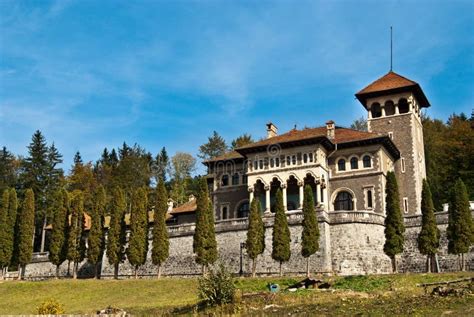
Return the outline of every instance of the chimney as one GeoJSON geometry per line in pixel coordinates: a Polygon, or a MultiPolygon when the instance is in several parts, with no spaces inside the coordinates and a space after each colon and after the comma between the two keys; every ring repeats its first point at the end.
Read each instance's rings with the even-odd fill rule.
{"type": "Polygon", "coordinates": [[[335,137],[335,125],[334,121],[330,120],[331,121],[326,122],[327,133],[327,137],[331,140],[333,140],[335,137]]]}
{"type": "Polygon", "coordinates": [[[277,136],[278,129],[273,123],[269,122],[268,124],[267,122],[267,139],[271,138],[275,136],[277,136]]]}

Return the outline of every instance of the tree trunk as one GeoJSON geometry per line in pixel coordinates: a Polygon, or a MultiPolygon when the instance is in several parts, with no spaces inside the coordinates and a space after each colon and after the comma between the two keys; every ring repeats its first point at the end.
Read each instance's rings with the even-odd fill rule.
{"type": "Polygon", "coordinates": [[[306,275],[309,279],[310,275],[310,257],[307,257],[306,262],[306,275]]]}
{"type": "Polygon", "coordinates": [[[135,266],[135,274],[134,278],[137,279],[138,279],[138,266],[135,266]]]}
{"type": "Polygon", "coordinates": [[[43,221],[43,224],[41,236],[41,243],[40,252],[44,252],[45,244],[45,239],[46,233],[45,235],[46,229],[45,231],[47,221],[46,216],[46,214],[43,221]]]}
{"type": "Polygon", "coordinates": [[[70,277],[70,266],[71,262],[69,259],[68,261],[67,276],[70,277]]]}
{"type": "Polygon", "coordinates": [[[78,265],[74,260],[73,265],[73,279],[77,279],[77,265],[78,265]]]}
{"type": "Polygon", "coordinates": [[[98,279],[98,263],[97,263],[95,264],[94,265],[94,279],[98,279]]]}
{"type": "Polygon", "coordinates": [[[119,268],[119,264],[117,263],[115,263],[114,266],[114,279],[118,279],[119,268]]]}
{"type": "Polygon", "coordinates": [[[392,267],[393,273],[398,273],[397,269],[397,265],[396,256],[395,254],[392,258],[392,267]]]}
{"type": "Polygon", "coordinates": [[[431,273],[431,259],[432,255],[428,255],[427,258],[427,273],[431,273]]]}
{"type": "Polygon", "coordinates": [[[4,280],[4,277],[5,273],[4,275],[5,270],[2,266],[0,274],[0,280],[4,280]]]}
{"type": "Polygon", "coordinates": [[[435,267],[436,273],[440,273],[441,272],[440,268],[437,254],[434,255],[435,263],[435,267]]]}
{"type": "Polygon", "coordinates": [[[161,275],[161,270],[162,268],[160,263],[158,266],[157,278],[160,279],[161,275]]]}
{"type": "Polygon", "coordinates": [[[18,265],[18,275],[17,279],[20,280],[22,280],[22,265],[20,265],[22,264],[18,265]]]}
{"type": "Polygon", "coordinates": [[[56,279],[60,278],[59,277],[60,267],[60,265],[56,265],[56,279]]]}
{"type": "Polygon", "coordinates": [[[465,271],[465,264],[464,257],[464,253],[462,253],[461,256],[461,271],[465,271]]]}
{"type": "Polygon", "coordinates": [[[280,261],[279,268],[279,276],[282,277],[283,276],[282,273],[282,261],[280,261]]]}
{"type": "Polygon", "coordinates": [[[256,259],[252,259],[252,277],[255,278],[256,274],[256,259]]]}

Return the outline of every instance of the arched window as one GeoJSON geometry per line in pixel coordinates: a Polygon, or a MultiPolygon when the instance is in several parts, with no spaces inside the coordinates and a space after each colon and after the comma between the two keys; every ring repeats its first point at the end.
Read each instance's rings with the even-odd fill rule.
{"type": "Polygon", "coordinates": [[[344,159],[340,159],[338,162],[338,170],[340,171],[344,171],[346,170],[345,166],[346,162],[344,159]]]}
{"type": "Polygon", "coordinates": [[[239,185],[239,178],[240,178],[238,173],[234,173],[232,177],[232,185],[239,185]]]}
{"type": "Polygon", "coordinates": [[[222,219],[228,219],[228,208],[229,207],[226,206],[222,207],[222,219]]]}
{"type": "Polygon", "coordinates": [[[274,166],[274,158],[270,158],[270,167],[273,168],[274,166]]]}
{"type": "Polygon", "coordinates": [[[238,218],[244,218],[248,217],[249,211],[249,203],[246,201],[239,205],[237,213],[238,218]]]}
{"type": "Polygon", "coordinates": [[[390,101],[386,101],[384,106],[385,110],[385,114],[386,116],[390,116],[395,114],[395,107],[393,101],[389,100],[390,101]]]}
{"type": "Polygon", "coordinates": [[[281,158],[277,157],[275,159],[275,166],[278,167],[280,166],[280,159],[281,158]]]}
{"type": "Polygon", "coordinates": [[[221,181],[222,186],[228,186],[229,184],[229,176],[226,174],[222,176],[221,181]]]}
{"type": "Polygon", "coordinates": [[[313,153],[309,153],[309,162],[313,162],[313,153]]]}
{"type": "Polygon", "coordinates": [[[358,169],[358,158],[356,157],[352,157],[350,160],[351,169],[354,170],[354,169],[358,169]]]}
{"type": "Polygon", "coordinates": [[[286,164],[288,167],[291,163],[291,158],[292,157],[288,156],[286,158],[286,164]]]}
{"type": "Polygon", "coordinates": [[[373,103],[371,107],[372,118],[376,118],[381,117],[382,113],[381,111],[381,107],[379,103],[373,103]]]}
{"type": "Polygon", "coordinates": [[[353,199],[352,195],[348,192],[344,191],[342,191],[337,194],[334,204],[334,207],[336,211],[345,210],[353,210],[353,203],[352,199],[353,199]]]}
{"type": "Polygon", "coordinates": [[[255,170],[258,170],[258,162],[259,161],[255,160],[253,165],[255,170]]]}
{"type": "Polygon", "coordinates": [[[263,169],[264,167],[264,161],[263,160],[259,160],[259,169],[263,169]]]}
{"type": "Polygon", "coordinates": [[[307,163],[308,161],[308,156],[305,152],[303,155],[303,163],[307,163]]]}
{"type": "Polygon", "coordinates": [[[292,158],[292,165],[296,165],[297,161],[296,155],[293,155],[292,158]]]}
{"type": "Polygon", "coordinates": [[[404,98],[403,98],[399,100],[398,105],[400,115],[401,114],[410,112],[409,111],[409,106],[407,100],[404,98]]]}
{"type": "Polygon", "coordinates": [[[371,157],[369,155],[365,155],[363,158],[363,167],[366,168],[370,168],[371,166],[371,157]]]}

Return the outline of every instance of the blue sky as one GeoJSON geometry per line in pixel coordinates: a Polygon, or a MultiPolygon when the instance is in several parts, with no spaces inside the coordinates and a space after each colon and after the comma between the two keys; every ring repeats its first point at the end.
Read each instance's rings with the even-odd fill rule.
{"type": "Polygon", "coordinates": [[[40,128],[49,143],[54,141],[64,157],[64,169],[69,170],[74,152],[80,150],[84,160],[97,160],[104,147],[117,147],[124,141],[130,144],[138,143],[154,154],[164,145],[171,155],[178,150],[196,154],[199,147],[215,129],[229,141],[245,131],[258,138],[265,134],[265,122],[272,121],[284,132],[294,127],[317,126],[332,118],[338,125],[347,126],[355,119],[365,114],[362,107],[354,98],[353,94],[389,70],[389,26],[394,27],[394,71],[420,83],[432,105],[428,112],[429,116],[445,119],[453,112],[471,113],[474,103],[474,1],[147,1],[0,1],[0,144],[17,154],[23,155],[34,131],[40,128]]]}

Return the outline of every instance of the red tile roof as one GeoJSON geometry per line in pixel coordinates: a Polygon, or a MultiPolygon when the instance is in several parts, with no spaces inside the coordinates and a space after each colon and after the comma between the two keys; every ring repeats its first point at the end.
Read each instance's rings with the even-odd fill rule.
{"type": "Polygon", "coordinates": [[[390,71],[385,75],[376,80],[357,93],[356,92],[356,96],[365,107],[365,100],[372,96],[376,96],[392,92],[403,91],[409,90],[413,92],[417,98],[420,103],[421,107],[429,107],[430,105],[419,84],[418,83],[400,75],[392,71],[390,71]]]}
{"type": "Polygon", "coordinates": [[[235,151],[231,151],[224,154],[214,158],[204,161],[203,163],[210,162],[220,161],[231,160],[242,158],[243,160],[243,156],[237,152],[235,151]]]}
{"type": "MultiPolygon", "coordinates": [[[[323,137],[327,136],[327,127],[318,127],[316,128],[307,128],[300,130],[293,129],[286,133],[270,138],[266,139],[238,148],[238,150],[250,149],[255,147],[268,146],[281,143],[285,143],[295,141],[300,141],[308,139],[312,139],[318,137],[323,137]]],[[[375,138],[382,136],[381,134],[373,133],[338,127],[336,127],[335,134],[335,139],[331,141],[334,143],[341,143],[354,141],[375,138]]]]}
{"type": "Polygon", "coordinates": [[[189,201],[183,204],[172,209],[172,210],[170,213],[171,215],[183,213],[195,212],[197,208],[197,202],[196,198],[194,198],[189,201]]]}

